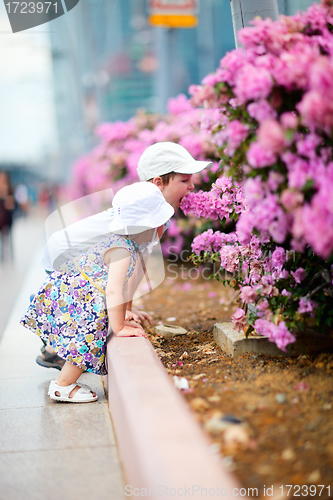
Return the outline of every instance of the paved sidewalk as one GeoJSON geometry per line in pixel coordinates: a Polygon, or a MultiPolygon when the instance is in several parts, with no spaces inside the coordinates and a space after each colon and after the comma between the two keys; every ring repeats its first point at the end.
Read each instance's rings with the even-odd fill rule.
{"type": "Polygon", "coordinates": [[[84,383],[88,383],[99,396],[98,402],[89,404],[62,404],[51,401],[47,395],[49,382],[57,376],[57,370],[40,367],[35,362],[41,343],[37,336],[23,328],[18,322],[28,305],[30,294],[37,291],[45,276],[40,264],[41,250],[29,264],[27,274],[10,314],[0,342],[0,500],[57,500],[61,498],[72,500],[87,498],[103,500],[124,500],[124,483],[101,377],[91,374],[84,374],[81,378],[84,383]]]}
{"type": "Polygon", "coordinates": [[[15,220],[12,228],[13,258],[11,258],[6,251],[2,262],[0,258],[0,340],[12,307],[16,299],[17,294],[23,282],[26,273],[30,266],[37,245],[45,246],[45,238],[44,219],[41,215],[33,214],[26,217],[21,217],[15,220]]]}

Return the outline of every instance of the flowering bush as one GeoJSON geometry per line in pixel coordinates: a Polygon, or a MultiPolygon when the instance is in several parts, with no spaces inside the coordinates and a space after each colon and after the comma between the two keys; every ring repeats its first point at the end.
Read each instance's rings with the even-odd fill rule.
{"type": "Polygon", "coordinates": [[[238,308],[232,318],[237,328],[243,328],[247,334],[254,328],[259,333],[266,335],[282,349],[295,340],[295,333],[309,324],[315,324],[321,331],[333,329],[332,257],[333,253],[333,6],[332,0],[324,0],[321,5],[314,4],[306,12],[290,17],[281,16],[279,21],[255,19],[252,27],[242,29],[238,37],[244,47],[230,52],[221,61],[217,71],[203,80],[202,85],[190,87],[193,105],[207,108],[202,127],[216,146],[222,160],[224,176],[215,183],[209,193],[193,194],[182,204],[186,213],[192,211],[198,216],[218,219],[223,223],[230,217],[237,221],[236,232],[227,235],[209,230],[195,238],[192,246],[196,263],[215,259],[232,275],[225,280],[239,290],[242,308],[238,308]]]}
{"type": "Polygon", "coordinates": [[[126,122],[103,123],[97,127],[96,132],[100,142],[91,152],[78,159],[74,165],[71,186],[71,196],[83,196],[111,186],[116,191],[124,185],[138,180],[137,171],[138,160],[145,149],[156,142],[163,141],[169,141],[176,142],[182,145],[197,159],[209,159],[215,162],[210,172],[204,171],[196,178],[196,182],[210,185],[218,166],[217,162],[219,158],[215,147],[211,142],[209,133],[201,130],[200,125],[204,110],[194,109],[184,94],[170,100],[168,104],[169,114],[162,116],[147,113],[141,110],[132,118],[126,122]]]}
{"type": "MultiPolygon", "coordinates": [[[[200,185],[204,189],[209,189],[218,169],[218,154],[215,146],[210,140],[210,134],[199,127],[205,111],[201,109],[195,109],[184,94],[169,100],[168,109],[169,113],[165,116],[160,116],[139,111],[137,115],[126,122],[105,123],[97,127],[96,133],[100,142],[91,152],[78,159],[74,165],[70,191],[71,198],[78,198],[111,187],[115,193],[123,186],[138,180],[137,171],[138,160],[145,149],[154,142],[167,141],[177,142],[183,146],[197,159],[203,160],[208,159],[214,162],[210,170],[195,175],[195,183],[200,185]]],[[[188,240],[188,247],[194,236],[194,218],[182,219],[178,213],[167,234],[168,239],[164,241],[162,247],[166,256],[171,251],[179,254],[188,240]]]]}

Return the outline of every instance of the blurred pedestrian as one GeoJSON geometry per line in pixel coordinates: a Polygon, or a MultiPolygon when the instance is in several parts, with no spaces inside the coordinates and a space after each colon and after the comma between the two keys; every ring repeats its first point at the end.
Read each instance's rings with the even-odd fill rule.
{"type": "Polygon", "coordinates": [[[0,226],[1,248],[1,260],[5,259],[4,258],[5,252],[6,246],[13,257],[12,239],[11,234],[12,225],[13,221],[13,216],[15,208],[15,204],[14,191],[10,179],[9,174],[5,171],[0,171],[0,226]]]}
{"type": "Polygon", "coordinates": [[[18,215],[23,216],[27,215],[27,214],[29,210],[29,196],[28,187],[24,184],[23,183],[18,185],[15,189],[14,193],[16,204],[17,202],[17,207],[18,215]]]}

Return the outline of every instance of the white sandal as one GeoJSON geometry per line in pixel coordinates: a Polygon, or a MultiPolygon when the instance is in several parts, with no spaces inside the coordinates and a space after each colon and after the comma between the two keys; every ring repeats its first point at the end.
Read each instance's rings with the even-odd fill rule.
{"type": "Polygon", "coordinates": [[[67,386],[58,386],[56,379],[50,382],[48,394],[52,400],[63,402],[82,403],[89,402],[93,402],[99,399],[97,395],[93,396],[93,392],[89,386],[77,382],[67,386]],[[70,394],[75,387],[80,386],[79,390],[75,393],[73,397],[70,397],[70,394]]]}

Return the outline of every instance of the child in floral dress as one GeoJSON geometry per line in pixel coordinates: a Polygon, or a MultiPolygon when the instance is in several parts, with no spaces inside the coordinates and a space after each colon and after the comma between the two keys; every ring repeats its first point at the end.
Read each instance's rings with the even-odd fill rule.
{"type": "Polygon", "coordinates": [[[132,275],[141,255],[141,249],[146,247],[162,234],[164,225],[174,213],[172,206],[166,202],[161,192],[153,183],[136,183],[120,190],[115,196],[113,202],[115,216],[110,225],[110,233],[104,235],[99,243],[95,244],[84,254],[62,265],[60,269],[53,272],[49,275],[21,320],[21,324],[39,335],[43,341],[52,346],[56,353],[66,361],[57,379],[50,383],[49,394],[52,400],[71,402],[88,402],[97,400],[97,395],[87,386],[76,382],[84,370],[103,375],[107,373],[105,361],[107,335],[110,328],[115,336],[146,336],[142,327],[134,321],[125,321],[126,304],[132,297],[126,297],[126,283],[132,275]]]}
{"type": "MultiPolygon", "coordinates": [[[[183,146],[170,142],[158,142],[148,147],[141,156],[138,163],[137,172],[142,183],[151,182],[159,188],[166,201],[177,211],[182,203],[183,198],[194,189],[193,175],[213,165],[211,161],[196,161],[183,146]]],[[[91,240],[107,232],[114,210],[111,208],[65,227],[65,228],[52,234],[45,249],[42,262],[43,267],[50,273],[59,267],[60,263],[73,258],[82,252],[82,243],[85,246],[87,240],[91,240]]],[[[63,362],[57,355],[50,344],[41,348],[42,355],[37,356],[36,361],[39,365],[52,368],[61,369],[63,362]]],[[[140,321],[143,325],[146,320],[151,324],[151,319],[148,313],[131,309],[127,311],[127,316],[131,316],[136,321],[140,321]]],[[[164,225],[165,232],[171,224],[169,220],[164,225]]]]}

